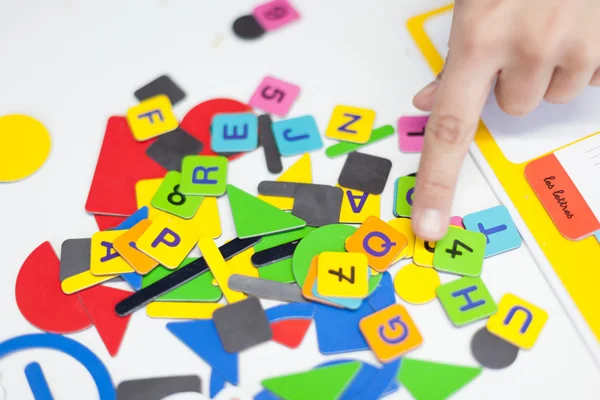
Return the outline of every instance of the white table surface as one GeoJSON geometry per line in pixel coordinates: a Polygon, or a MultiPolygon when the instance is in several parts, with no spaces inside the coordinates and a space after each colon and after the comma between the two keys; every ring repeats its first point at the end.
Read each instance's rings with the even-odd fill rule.
{"type": "MultiPolygon", "coordinates": [[[[270,74],[302,86],[302,93],[289,116],[313,114],[323,132],[334,104],[343,104],[370,107],[377,111],[377,125],[395,124],[398,117],[415,113],[410,98],[425,83],[405,54],[394,32],[409,17],[444,4],[436,0],[373,1],[345,0],[295,0],[302,20],[253,42],[240,41],[230,32],[233,19],[250,12],[257,2],[252,0],[146,0],[87,2],[69,0],[0,2],[0,115],[23,112],[41,120],[51,132],[54,145],[48,162],[37,174],[21,182],[0,185],[0,340],[37,331],[21,315],[15,303],[14,286],[18,270],[29,253],[43,241],[50,240],[58,254],[64,239],[91,236],[98,228],[84,207],[108,116],[121,115],[136,102],[133,91],[166,71],[188,94],[174,109],[180,119],[195,104],[214,97],[231,97],[246,102],[264,75],[270,74]]],[[[497,302],[505,292],[512,292],[549,311],[549,320],[533,350],[521,352],[512,367],[498,371],[485,370],[480,377],[454,397],[458,399],[600,399],[600,374],[576,332],[524,246],[517,250],[486,260],[482,277],[497,302]]],[[[211,369],[164,328],[166,320],[150,319],[141,310],[133,315],[118,356],[110,357],[94,328],[69,336],[89,347],[107,364],[115,383],[128,379],[181,374],[200,374],[207,394],[211,369]]],[[[327,359],[350,357],[375,362],[369,351],[326,357],[318,352],[314,323],[299,350],[290,350],[270,341],[240,354],[240,387],[227,387],[218,398],[249,398],[261,390],[260,379],[308,369],[327,359]]],[[[6,388],[8,399],[28,400],[33,398],[22,369],[34,359],[41,364],[56,399],[97,399],[93,382],[85,370],[66,355],[45,350],[31,350],[0,359],[1,384],[6,388]]],[[[411,353],[411,357],[465,365],[477,365],[469,350],[472,335],[484,322],[457,329],[450,322],[437,301],[423,306],[406,305],[425,338],[423,346],[411,353]]],[[[498,201],[471,159],[466,159],[454,207],[456,216],[497,205],[498,201]]],[[[382,199],[382,219],[391,219],[393,178],[416,171],[419,156],[399,153],[396,136],[366,148],[365,152],[391,158],[394,167],[382,199]]],[[[229,181],[255,194],[258,181],[274,178],[265,168],[261,149],[230,164],[229,181]]],[[[328,159],[322,150],[312,154],[314,182],[335,184],[345,158],[328,159]]],[[[235,235],[226,197],[219,200],[223,232],[218,245],[235,235]]],[[[403,388],[389,398],[411,399],[403,388]]],[[[285,169],[296,161],[296,157],[283,159],[285,169]]],[[[199,395],[179,395],[171,398],[201,399],[199,395]]],[[[393,275],[406,262],[402,262],[390,269],[393,275]]],[[[266,308],[277,303],[264,302],[266,308]]]]}

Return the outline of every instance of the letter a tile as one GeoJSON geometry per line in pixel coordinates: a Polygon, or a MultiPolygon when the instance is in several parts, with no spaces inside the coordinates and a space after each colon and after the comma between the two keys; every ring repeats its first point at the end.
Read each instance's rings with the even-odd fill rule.
{"type": "Polygon", "coordinates": [[[226,190],[228,162],[227,158],[222,156],[186,156],[182,163],[182,167],[180,191],[185,195],[208,196],[220,196],[224,194],[226,190]]]}
{"type": "Polygon", "coordinates": [[[198,236],[183,225],[173,220],[162,219],[153,222],[151,226],[141,235],[137,242],[137,248],[160,263],[167,268],[172,269],[177,268],[184,260],[198,241],[198,236]]]}
{"type": "Polygon", "coordinates": [[[341,188],[343,192],[342,203],[340,215],[340,223],[362,223],[370,216],[380,217],[381,196],[339,186],[339,183],[337,186],[341,188]]]}
{"type": "Polygon", "coordinates": [[[134,272],[133,268],[125,261],[113,247],[113,242],[120,236],[126,232],[126,230],[116,230],[114,231],[104,231],[95,233],[92,237],[91,242],[91,249],[90,270],[92,274],[99,276],[134,272]]]}

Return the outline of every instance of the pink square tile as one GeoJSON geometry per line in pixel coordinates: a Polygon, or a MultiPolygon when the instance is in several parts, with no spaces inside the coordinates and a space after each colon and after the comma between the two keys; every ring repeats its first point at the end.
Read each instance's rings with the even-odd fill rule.
{"type": "Polygon", "coordinates": [[[265,77],[256,90],[250,100],[249,105],[262,110],[282,117],[286,115],[294,102],[298,96],[300,91],[300,87],[280,80],[272,77],[265,77]]]}
{"type": "Polygon", "coordinates": [[[258,6],[254,10],[253,15],[261,26],[267,31],[271,31],[279,28],[289,23],[299,19],[300,15],[298,13],[287,0],[274,0],[258,6]]]}
{"type": "Polygon", "coordinates": [[[450,225],[453,226],[461,228],[465,228],[463,221],[463,218],[459,216],[452,216],[450,220],[450,225]]]}
{"type": "Polygon", "coordinates": [[[410,116],[398,118],[398,130],[400,150],[406,153],[420,153],[423,148],[425,127],[429,117],[427,116],[410,116]]]}

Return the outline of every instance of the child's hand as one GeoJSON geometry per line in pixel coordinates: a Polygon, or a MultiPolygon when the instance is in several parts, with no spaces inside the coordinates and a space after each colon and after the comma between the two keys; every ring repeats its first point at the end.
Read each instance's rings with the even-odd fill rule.
{"type": "Polygon", "coordinates": [[[483,106],[494,82],[498,104],[507,113],[513,115],[525,115],[537,107],[543,99],[553,103],[565,103],[571,101],[588,85],[600,86],[600,0],[456,0],[449,45],[450,51],[441,77],[418,93],[414,99],[415,106],[425,111],[432,111],[426,130],[425,143],[419,170],[412,215],[414,232],[426,240],[438,240],[446,234],[458,172],[474,135],[483,106]]]}

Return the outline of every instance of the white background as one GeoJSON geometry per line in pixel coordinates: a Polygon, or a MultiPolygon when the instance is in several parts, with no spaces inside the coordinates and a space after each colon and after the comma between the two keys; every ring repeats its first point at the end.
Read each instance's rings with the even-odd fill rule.
{"type": "MultiPolygon", "coordinates": [[[[249,12],[259,3],[249,0],[181,0],[77,2],[68,0],[11,2],[0,0],[0,114],[25,113],[42,120],[53,136],[53,149],[47,164],[34,176],[17,184],[0,184],[0,340],[38,331],[22,318],[14,300],[14,282],[23,259],[42,242],[48,239],[58,253],[64,239],[91,236],[97,229],[94,219],[83,211],[107,119],[111,115],[121,115],[136,102],[132,92],[165,71],[187,91],[187,98],[174,109],[181,119],[190,108],[204,99],[229,96],[247,102],[263,76],[270,74],[303,87],[300,97],[289,116],[312,114],[323,132],[333,107],[337,104],[371,107],[378,113],[376,125],[395,124],[398,117],[415,113],[410,98],[425,82],[411,64],[394,32],[411,16],[444,4],[434,0],[374,1],[307,0],[294,2],[303,17],[299,22],[250,43],[236,39],[230,31],[233,19],[249,12]]],[[[509,291],[547,310],[550,318],[535,348],[521,353],[513,366],[500,372],[487,370],[454,398],[461,399],[598,399],[600,391],[598,370],[525,247],[515,251],[485,260],[483,278],[496,301],[509,291]]],[[[151,320],[141,311],[133,315],[119,354],[111,359],[94,328],[71,336],[93,350],[107,365],[116,384],[125,379],[182,374],[200,374],[207,394],[211,369],[165,329],[165,320],[151,320]]],[[[369,351],[325,358],[318,352],[314,323],[301,347],[293,351],[271,342],[240,354],[240,388],[228,388],[220,398],[249,398],[259,391],[261,379],[307,369],[327,359],[352,357],[374,362],[369,351]]],[[[9,400],[33,399],[22,370],[32,360],[40,361],[56,399],[96,399],[91,377],[73,360],[54,352],[37,350],[16,354],[0,360],[1,383],[7,390],[9,400]]],[[[411,353],[411,357],[465,365],[477,365],[469,350],[472,335],[484,322],[457,329],[450,323],[437,301],[424,306],[407,306],[424,337],[424,346],[411,353]]],[[[453,212],[461,216],[499,203],[471,159],[466,160],[453,212]]],[[[363,150],[393,160],[393,169],[382,199],[382,219],[391,219],[393,178],[416,171],[419,156],[399,153],[396,136],[363,150]]],[[[258,181],[275,178],[266,171],[261,150],[230,163],[229,181],[255,194],[258,181]]],[[[315,183],[335,184],[345,158],[327,159],[323,150],[312,155],[315,183]]],[[[235,236],[226,197],[219,202],[224,232],[217,244],[235,236]]],[[[390,398],[410,399],[408,392],[403,388],[390,398]]],[[[284,168],[292,165],[296,158],[284,158],[284,168]]],[[[390,269],[395,273],[403,263],[390,269]]]]}

